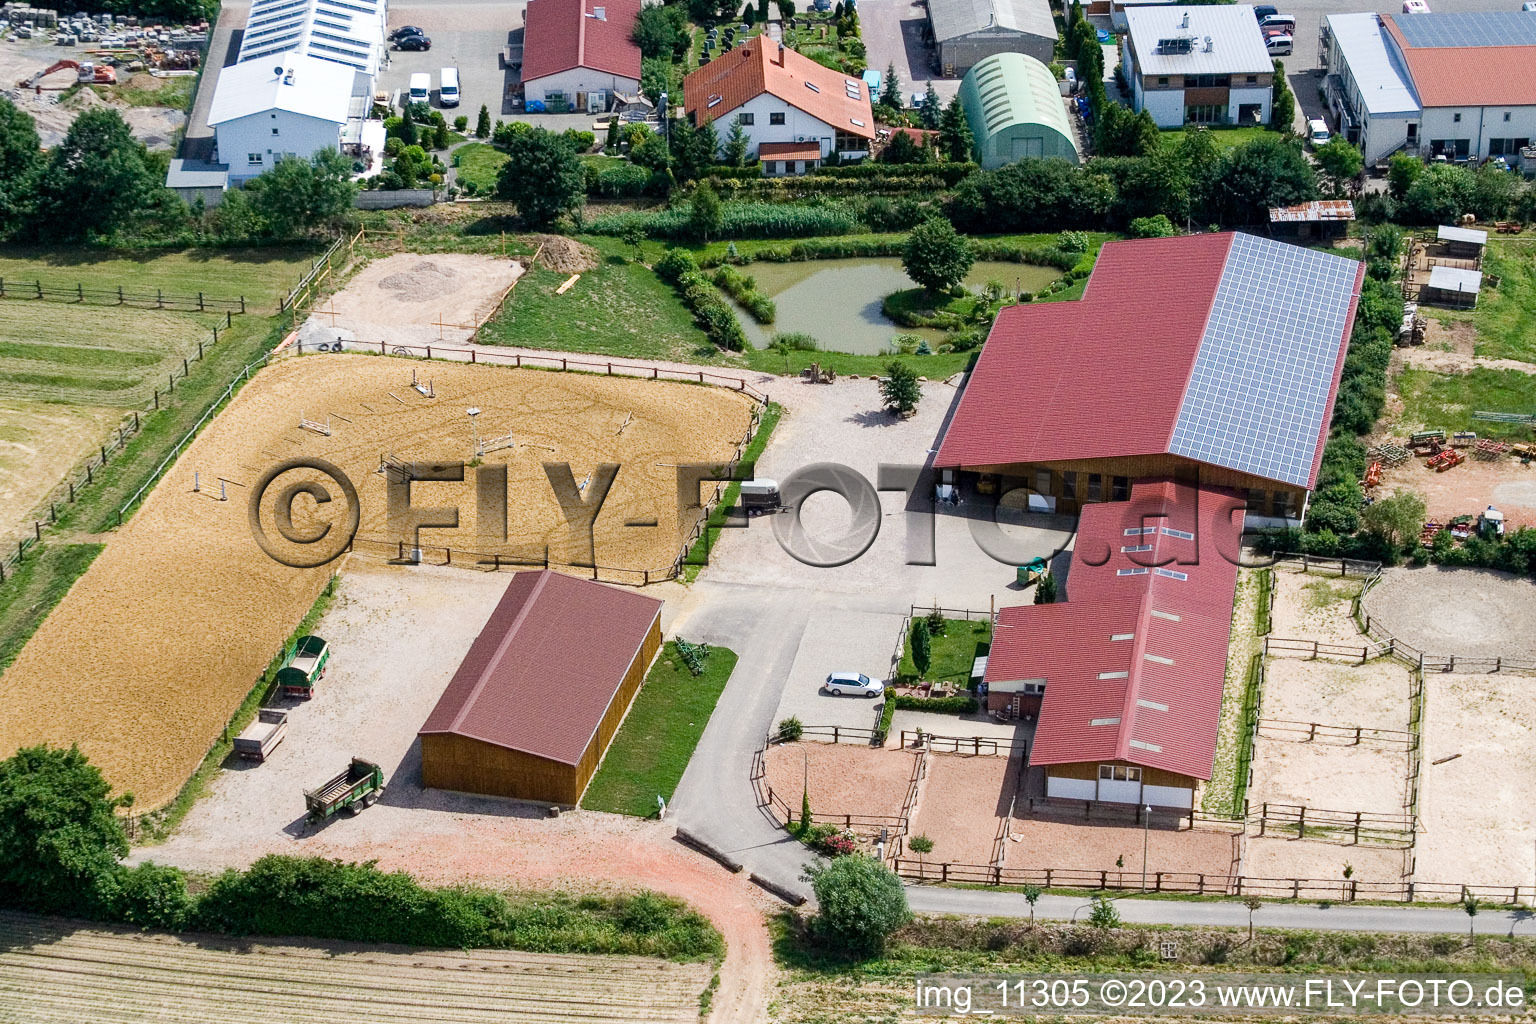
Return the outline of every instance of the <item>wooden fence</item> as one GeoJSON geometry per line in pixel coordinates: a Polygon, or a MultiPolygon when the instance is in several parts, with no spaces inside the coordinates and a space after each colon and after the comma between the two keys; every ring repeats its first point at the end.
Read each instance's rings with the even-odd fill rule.
{"type": "MultiPolygon", "coordinates": [[[[827,814],[813,811],[811,815],[811,824],[830,824],[870,839],[877,839],[884,835],[888,840],[892,835],[905,835],[909,820],[904,816],[890,815],[827,814]]],[[[781,827],[790,828],[800,821],[802,816],[800,809],[791,807],[770,785],[764,785],[764,807],[781,827]]]]}
{"type": "Polygon", "coordinates": [[[554,569],[570,575],[578,575],[602,582],[641,587],[677,577],[677,564],[651,569],[565,563],[545,559],[529,559],[503,553],[478,551],[447,546],[422,544],[411,546],[400,540],[392,541],[375,538],[355,537],[347,550],[373,552],[385,555],[392,562],[398,564],[430,564],[496,571],[503,569],[554,569]]]}
{"type": "Polygon", "coordinates": [[[1262,718],[1258,720],[1258,733],[1266,738],[1297,742],[1322,742],[1326,744],[1356,746],[1368,743],[1397,746],[1408,749],[1416,745],[1416,736],[1410,731],[1358,726],[1338,726],[1321,723],[1262,718]]]}
{"type": "Polygon", "coordinates": [[[194,294],[168,293],[160,289],[139,291],[117,287],[88,287],[78,283],[73,286],[13,279],[0,278],[0,299],[43,301],[56,303],[125,306],[149,309],[192,312],[224,312],[244,314],[247,310],[245,297],[224,298],[209,296],[200,291],[194,294]]]}
{"type": "Polygon", "coordinates": [[[319,287],[334,271],[336,255],[345,247],[344,263],[350,260],[358,240],[364,236],[361,229],[355,236],[341,235],[321,254],[293,288],[279,300],[278,312],[296,315],[296,310],[312,297],[319,287]]]}
{"type": "Polygon", "coordinates": [[[972,736],[966,737],[937,735],[918,730],[904,730],[900,732],[901,747],[908,749],[918,749],[940,753],[967,754],[973,756],[1008,756],[1011,752],[1011,744],[991,737],[972,736]]]}
{"type": "Polygon", "coordinates": [[[1335,575],[1342,577],[1369,578],[1380,574],[1382,564],[1374,561],[1341,558],[1288,552],[1275,554],[1275,564],[1298,564],[1303,572],[1310,573],[1314,571],[1327,575],[1335,575]]]}
{"type": "Polygon", "coordinates": [[[1302,806],[1264,802],[1254,808],[1248,819],[1249,826],[1257,825],[1257,835],[1338,842],[1360,845],[1364,843],[1407,847],[1414,845],[1417,822],[1411,814],[1395,815],[1350,811],[1339,811],[1302,806]]]}
{"type": "Polygon", "coordinates": [[[1254,896],[1276,899],[1346,902],[1369,901],[1405,902],[1428,901],[1459,901],[1470,898],[1483,902],[1514,905],[1536,901],[1536,886],[1489,886],[1409,881],[1369,882],[1352,879],[1265,878],[1248,876],[1181,872],[1148,872],[1144,890],[1140,871],[1024,868],[925,861],[904,857],[894,859],[892,867],[901,878],[916,882],[979,884],[997,886],[1036,885],[1046,889],[1137,891],[1202,895],[1254,896]]]}
{"type": "Polygon", "coordinates": [[[1393,641],[1370,641],[1356,645],[1333,644],[1310,640],[1265,636],[1263,649],[1266,656],[1289,654],[1300,654],[1312,661],[1322,657],[1342,658],[1363,663],[1375,658],[1391,655],[1396,649],[1393,641]]]}

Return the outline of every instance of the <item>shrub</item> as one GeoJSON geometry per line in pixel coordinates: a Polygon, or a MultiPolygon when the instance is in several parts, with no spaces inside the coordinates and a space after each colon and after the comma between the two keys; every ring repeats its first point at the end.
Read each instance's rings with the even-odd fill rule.
{"type": "Polygon", "coordinates": [[[811,335],[801,332],[780,332],[773,335],[771,341],[772,347],[777,348],[781,346],[793,351],[816,351],[820,348],[818,341],[811,335]]]}
{"type": "Polygon", "coordinates": [[[803,736],[803,725],[797,717],[791,716],[781,720],[778,724],[778,735],[780,739],[786,742],[798,741],[803,736]]]}
{"type": "Polygon", "coordinates": [[[1138,238],[1171,237],[1178,233],[1167,216],[1160,214],[1149,217],[1134,218],[1128,225],[1128,232],[1131,237],[1138,238]]]}
{"type": "Polygon", "coordinates": [[[755,279],[728,265],[722,265],[713,273],[712,280],[716,286],[731,296],[747,310],[760,324],[772,324],[776,317],[776,307],[772,300],[756,290],[755,279]]]}
{"type": "Polygon", "coordinates": [[[931,636],[927,618],[918,618],[913,622],[910,633],[910,650],[913,663],[919,677],[926,674],[931,664],[931,636]]]}
{"type": "MultiPolygon", "coordinates": [[[[858,221],[852,210],[841,204],[793,205],[759,202],[733,202],[722,203],[718,234],[719,238],[765,238],[847,234],[857,229],[858,221]]],[[[686,240],[695,236],[688,206],[682,205],[662,212],[633,212],[607,215],[593,219],[588,229],[593,234],[619,236],[632,225],[639,225],[651,239],[686,240]]]]}
{"type": "Polygon", "coordinates": [[[635,198],[646,194],[652,179],[652,172],[635,164],[626,163],[602,168],[591,165],[584,165],[585,189],[589,196],[600,198],[635,198]]]}
{"type": "Polygon", "coordinates": [[[1082,231],[1068,230],[1059,233],[1057,239],[1057,248],[1067,253],[1082,253],[1087,251],[1090,245],[1088,238],[1082,231]]]}
{"type": "Polygon", "coordinates": [[[460,133],[464,133],[468,125],[468,119],[467,115],[459,115],[454,118],[453,125],[453,130],[460,133]]]}
{"type": "Polygon", "coordinates": [[[697,323],[714,344],[725,350],[740,351],[746,347],[746,337],[734,312],[720,297],[717,291],[705,276],[696,270],[681,274],[676,280],[674,286],[683,302],[692,312],[697,323]]]}
{"type": "Polygon", "coordinates": [[[589,152],[595,145],[596,139],[595,132],[571,128],[564,131],[563,136],[571,145],[574,151],[578,153],[589,152]]]}
{"type": "Polygon", "coordinates": [[[898,709],[912,710],[946,714],[973,714],[979,709],[979,702],[973,698],[958,696],[939,698],[928,698],[912,695],[896,695],[887,699],[898,709]]]}
{"type": "Polygon", "coordinates": [[[820,910],[812,922],[813,931],[825,945],[853,955],[877,954],[882,950],[889,935],[911,919],[903,885],[898,877],[881,863],[869,857],[854,855],[835,858],[829,865],[812,867],[808,873],[820,910]]]}
{"type": "Polygon", "coordinates": [[[151,928],[174,931],[183,930],[191,920],[193,901],[188,892],[184,876],[177,868],[145,863],[133,868],[120,868],[102,880],[97,889],[97,897],[101,910],[108,919],[137,926],[146,930],[151,928]]]}
{"type": "Polygon", "coordinates": [[[667,283],[674,284],[686,274],[697,273],[699,269],[691,254],[682,249],[669,249],[655,265],[655,272],[667,283]]]}

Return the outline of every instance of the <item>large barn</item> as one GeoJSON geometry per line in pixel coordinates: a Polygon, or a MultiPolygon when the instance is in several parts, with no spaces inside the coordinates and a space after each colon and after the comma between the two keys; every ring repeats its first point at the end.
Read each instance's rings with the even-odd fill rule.
{"type": "Polygon", "coordinates": [[[517,573],[420,731],[424,784],[429,787],[569,805],[578,803],[661,645],[660,601],[637,593],[544,570],[517,573]]]}
{"type": "Polygon", "coordinates": [[[1123,241],[1105,244],[1080,302],[1019,304],[1002,310],[994,325],[937,454],[936,466],[958,475],[963,490],[975,485],[977,473],[1000,479],[1001,487],[1029,487],[1032,509],[1071,514],[1092,502],[1128,500],[1135,479],[1164,477],[1233,490],[1244,497],[1251,527],[1298,526],[1317,474],[1365,268],[1357,261],[1247,234],[1218,233],[1172,238],[1123,241]]]}

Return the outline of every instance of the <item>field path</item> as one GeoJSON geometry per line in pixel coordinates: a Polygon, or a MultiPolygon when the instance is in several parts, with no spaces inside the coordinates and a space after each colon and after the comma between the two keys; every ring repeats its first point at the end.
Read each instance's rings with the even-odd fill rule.
{"type": "Polygon", "coordinates": [[[649,888],[687,901],[717,925],[728,945],[709,1019],[712,1024],[758,1024],[766,1018],[775,975],[764,914],[780,906],[741,875],[732,874],[677,842],[671,825],[587,811],[568,812],[557,819],[422,811],[390,816],[383,804],[354,819],[338,820],[314,834],[293,838],[252,839],[176,836],[163,845],[141,849],[134,857],[204,871],[243,866],[266,853],[321,856],[351,860],[376,860],[383,870],[405,870],[424,880],[444,883],[471,882],[499,887],[566,888],[574,892],[649,888]]]}
{"type": "Polygon", "coordinates": [[[451,1021],[466,1024],[601,1024],[639,1020],[691,1024],[698,1018],[698,995],[709,978],[709,966],[630,957],[569,956],[489,950],[418,950],[334,942],[253,941],[219,936],[151,934],[26,915],[0,913],[0,1019],[65,1024],[87,1020],[105,1022],[228,1021],[249,1024],[451,1021]]]}

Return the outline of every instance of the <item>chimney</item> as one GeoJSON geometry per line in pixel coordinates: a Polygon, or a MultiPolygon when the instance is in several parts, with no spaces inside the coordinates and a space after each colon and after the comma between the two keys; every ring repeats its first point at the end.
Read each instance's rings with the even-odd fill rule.
{"type": "Polygon", "coordinates": [[[1213,52],[1213,38],[1208,35],[1204,37],[1204,51],[1208,53],[1213,52]]]}
{"type": "Polygon", "coordinates": [[[1180,28],[1187,29],[1189,26],[1189,15],[1188,11],[1184,11],[1182,18],[1180,28]]]}
{"type": "Polygon", "coordinates": [[[780,67],[784,66],[785,60],[785,46],[781,38],[778,42],[777,63],[780,67]]]}

